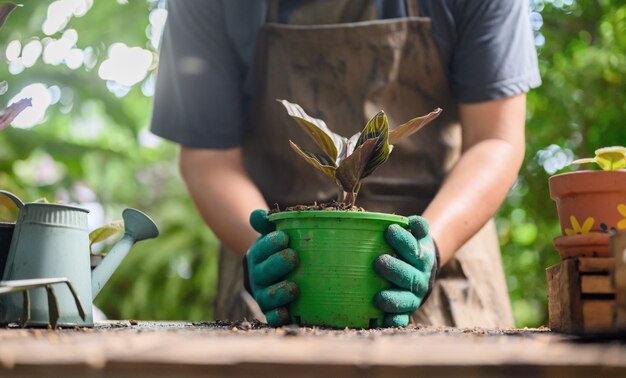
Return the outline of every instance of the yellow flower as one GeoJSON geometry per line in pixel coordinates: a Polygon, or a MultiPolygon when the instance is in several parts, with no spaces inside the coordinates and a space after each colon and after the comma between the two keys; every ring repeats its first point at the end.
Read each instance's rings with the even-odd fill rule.
{"type": "Polygon", "coordinates": [[[617,229],[620,230],[626,230],[626,204],[618,204],[617,209],[620,214],[625,218],[621,220],[617,223],[617,229]]]}
{"type": "Polygon", "coordinates": [[[580,225],[578,221],[574,216],[570,216],[570,222],[572,226],[572,229],[566,228],[565,232],[567,236],[571,236],[577,234],[586,234],[590,233],[590,231],[595,221],[593,217],[588,217],[584,222],[582,226],[580,225]]]}

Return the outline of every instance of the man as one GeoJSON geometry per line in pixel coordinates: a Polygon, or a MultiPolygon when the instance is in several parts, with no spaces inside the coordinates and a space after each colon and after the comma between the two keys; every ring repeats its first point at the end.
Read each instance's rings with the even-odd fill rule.
{"type": "MultiPolygon", "coordinates": [[[[415,135],[396,145],[389,161],[363,183],[358,204],[368,210],[422,216],[411,233],[417,259],[438,249],[441,272],[433,289],[431,265],[406,273],[428,283],[429,290],[399,287],[415,294],[414,307],[420,306],[432,288],[431,296],[411,318],[415,322],[434,325],[508,327],[513,325],[493,223],[491,219],[516,177],[524,155],[525,93],[540,84],[526,1],[398,0],[376,1],[369,0],[195,1],[170,1],[168,21],[164,34],[152,127],[155,133],[181,144],[180,167],[191,196],[206,222],[226,247],[221,254],[217,318],[237,318],[241,286],[240,260],[248,250],[259,251],[257,234],[247,223],[254,209],[326,201],[334,198],[336,192],[287,148],[289,138],[299,143],[306,139],[274,100],[280,97],[299,104],[311,115],[325,120],[338,134],[351,135],[362,128],[366,120],[382,108],[388,116],[393,127],[441,106],[443,115],[415,135]]],[[[276,325],[285,321],[282,307],[291,297],[273,307],[264,302],[261,307],[276,325]]],[[[388,241],[405,235],[386,235],[388,241]]],[[[286,284],[277,278],[271,284],[286,284]]]]}

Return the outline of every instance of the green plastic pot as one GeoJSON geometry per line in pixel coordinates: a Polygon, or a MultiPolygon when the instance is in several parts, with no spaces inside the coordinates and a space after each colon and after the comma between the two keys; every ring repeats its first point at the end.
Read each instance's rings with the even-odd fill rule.
{"type": "Polygon", "coordinates": [[[408,228],[408,218],[401,216],[381,213],[367,212],[332,211],[292,211],[273,214],[268,218],[276,224],[276,229],[287,233],[290,239],[290,247],[297,252],[299,260],[298,267],[286,278],[297,283],[299,290],[299,297],[288,307],[292,322],[302,325],[312,325],[339,328],[371,328],[383,326],[383,313],[375,307],[373,300],[375,294],[384,289],[391,287],[390,283],[376,274],[373,268],[374,259],[383,254],[395,254],[384,240],[384,231],[390,224],[397,224],[408,228]]]}

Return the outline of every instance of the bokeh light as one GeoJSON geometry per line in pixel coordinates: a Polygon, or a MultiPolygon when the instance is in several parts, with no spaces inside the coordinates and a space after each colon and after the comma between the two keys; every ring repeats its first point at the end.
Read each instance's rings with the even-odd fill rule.
{"type": "Polygon", "coordinates": [[[37,61],[41,55],[43,50],[42,43],[37,39],[31,41],[25,45],[22,51],[22,62],[25,67],[32,67],[37,61]]]}
{"type": "Polygon", "coordinates": [[[98,72],[99,77],[105,80],[114,82],[117,84],[130,87],[142,81],[146,76],[153,62],[153,54],[148,50],[138,47],[130,47],[123,43],[115,43],[109,47],[107,59],[100,65],[98,72]]]}
{"type": "Polygon", "coordinates": [[[18,40],[11,40],[13,41],[9,42],[6,48],[5,53],[6,59],[10,62],[17,59],[20,55],[21,49],[21,42],[18,40]]]}
{"type": "Polygon", "coordinates": [[[22,99],[27,98],[32,98],[32,106],[27,108],[23,111],[13,120],[12,125],[19,128],[30,128],[40,123],[44,120],[47,108],[49,107],[52,101],[52,97],[46,86],[41,83],[34,83],[25,87],[9,101],[9,105],[22,99]]]}
{"type": "Polygon", "coordinates": [[[547,147],[537,152],[535,157],[540,166],[544,168],[545,172],[551,175],[571,164],[574,159],[574,155],[573,151],[567,148],[563,148],[554,144],[552,144],[547,147]]]}
{"type": "Polygon", "coordinates": [[[150,23],[148,31],[148,37],[150,40],[151,46],[155,49],[159,48],[161,38],[166,21],[167,17],[167,10],[162,8],[158,8],[151,11],[149,18],[150,23]]]}
{"type": "Polygon", "coordinates": [[[46,19],[42,25],[42,31],[47,35],[52,35],[64,29],[72,17],[80,17],[86,14],[93,4],[93,0],[58,0],[53,2],[48,6],[46,19]]]}

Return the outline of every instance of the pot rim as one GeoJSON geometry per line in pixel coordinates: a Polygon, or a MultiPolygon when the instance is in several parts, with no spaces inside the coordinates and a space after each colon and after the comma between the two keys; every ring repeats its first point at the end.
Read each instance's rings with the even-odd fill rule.
{"type": "Polygon", "coordinates": [[[298,218],[335,218],[358,219],[367,219],[396,222],[409,225],[409,221],[407,217],[400,215],[375,212],[363,212],[339,210],[307,210],[305,211],[288,211],[276,213],[269,215],[269,220],[271,221],[298,218]]]}
{"type": "Polygon", "coordinates": [[[558,198],[577,193],[588,192],[609,192],[622,191],[626,193],[626,169],[620,169],[611,171],[595,170],[582,170],[563,173],[551,176],[549,180],[550,197],[554,200],[558,198]],[[590,175],[594,179],[589,179],[590,175]]]}
{"type": "Polygon", "coordinates": [[[581,234],[571,235],[562,235],[557,237],[553,239],[553,245],[557,248],[562,246],[566,247],[585,246],[608,245],[609,241],[609,234],[607,233],[594,232],[594,233],[581,234]]]}

